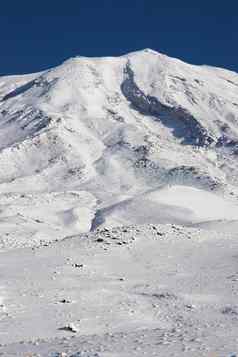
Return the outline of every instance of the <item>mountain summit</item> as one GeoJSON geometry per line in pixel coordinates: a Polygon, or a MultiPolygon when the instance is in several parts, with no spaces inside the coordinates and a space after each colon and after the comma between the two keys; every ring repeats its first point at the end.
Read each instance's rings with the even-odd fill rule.
{"type": "Polygon", "coordinates": [[[237,198],[238,194],[238,74],[224,69],[192,65],[148,49],[119,57],[93,58],[79,57],[71,58],[58,67],[36,74],[0,77],[0,203],[3,208],[0,215],[4,228],[3,243],[15,242],[20,231],[24,245],[32,239],[46,239],[50,233],[52,237],[63,237],[68,234],[93,230],[102,225],[112,226],[131,223],[165,223],[196,224],[223,219],[238,220],[237,198]]]}
{"type": "Polygon", "coordinates": [[[238,333],[237,322],[238,181],[238,75],[225,69],[191,65],[151,50],[148,49],[115,58],[95,58],[75,57],[54,68],[40,73],[0,78],[0,252],[1,256],[0,309],[0,355],[5,356],[137,357],[146,356],[170,356],[193,357],[211,355],[234,356],[238,333]]]}

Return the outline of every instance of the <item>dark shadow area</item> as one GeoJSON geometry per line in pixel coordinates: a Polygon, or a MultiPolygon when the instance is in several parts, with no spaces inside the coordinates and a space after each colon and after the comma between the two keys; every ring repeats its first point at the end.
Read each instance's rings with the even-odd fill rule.
{"type": "Polygon", "coordinates": [[[155,97],[149,95],[145,95],[135,82],[134,78],[134,74],[129,61],[124,69],[125,79],[121,85],[121,91],[126,98],[131,104],[132,108],[144,115],[151,116],[155,118],[167,127],[172,129],[173,135],[178,138],[183,138],[182,143],[186,145],[207,146],[213,142],[213,138],[208,133],[206,129],[185,109],[181,107],[170,107],[163,104],[155,97]]]}
{"type": "Polygon", "coordinates": [[[6,95],[2,98],[2,101],[5,101],[9,99],[13,98],[21,94],[22,94],[31,88],[35,85],[35,80],[34,80],[32,81],[31,81],[27,83],[26,84],[19,87],[14,90],[6,95]]]}

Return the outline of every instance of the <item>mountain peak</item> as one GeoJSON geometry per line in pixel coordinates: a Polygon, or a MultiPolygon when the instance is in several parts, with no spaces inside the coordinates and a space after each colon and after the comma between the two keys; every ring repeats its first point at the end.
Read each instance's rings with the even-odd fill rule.
{"type": "Polygon", "coordinates": [[[132,52],[127,55],[129,55],[133,53],[139,53],[137,54],[143,53],[147,53],[157,55],[161,54],[160,53],[150,48],[146,48],[144,49],[132,52]]]}
{"type": "MultiPolygon", "coordinates": [[[[0,149],[0,188],[2,192],[17,192],[23,190],[22,181],[31,190],[46,192],[84,190],[92,199],[86,198],[99,210],[103,207],[111,207],[110,220],[112,225],[127,221],[125,217],[117,212],[121,208],[116,203],[123,201],[127,208],[126,196],[133,200],[139,195],[144,195],[166,185],[182,185],[235,197],[238,193],[238,167],[236,163],[238,152],[238,127],[237,123],[238,111],[238,76],[231,72],[190,65],[178,60],[174,60],[151,49],[146,49],[119,57],[94,58],[76,57],[68,60],[58,67],[30,76],[0,78],[0,149]],[[101,202],[99,206],[94,202],[101,202]]],[[[94,221],[85,225],[96,227],[101,222],[107,221],[107,213],[100,210],[94,221]]],[[[158,224],[156,205],[148,203],[154,207],[152,217],[158,224]]],[[[163,221],[170,222],[170,213],[163,221]]],[[[130,213],[130,219],[139,220],[130,213]]],[[[177,217],[177,222],[185,222],[177,217]]]]}

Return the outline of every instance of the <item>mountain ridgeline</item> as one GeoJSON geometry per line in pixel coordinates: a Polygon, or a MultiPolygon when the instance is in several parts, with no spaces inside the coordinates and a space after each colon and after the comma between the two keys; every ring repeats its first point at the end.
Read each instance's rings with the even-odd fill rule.
{"type": "MultiPolygon", "coordinates": [[[[148,49],[119,57],[94,58],[76,57],[68,60],[58,67],[39,73],[27,75],[0,77],[0,187],[2,194],[26,195],[56,195],[63,192],[70,195],[84,194],[84,206],[91,211],[89,222],[84,229],[88,230],[105,222],[106,218],[102,215],[128,206],[129,202],[146,200],[144,210],[148,208],[148,197],[159,190],[176,185],[190,187],[237,201],[238,193],[238,74],[224,69],[206,66],[195,66],[148,49]]],[[[153,210],[163,212],[165,208],[154,202],[153,210]]],[[[111,225],[120,224],[122,218],[118,219],[109,220],[111,225]]],[[[173,221],[169,214],[162,221],[169,222],[173,221]]],[[[72,222],[73,218],[66,220],[64,213],[64,222],[72,222]]],[[[132,217],[131,209],[127,216],[132,217]]],[[[133,208],[136,217],[138,212],[133,208]]]]}

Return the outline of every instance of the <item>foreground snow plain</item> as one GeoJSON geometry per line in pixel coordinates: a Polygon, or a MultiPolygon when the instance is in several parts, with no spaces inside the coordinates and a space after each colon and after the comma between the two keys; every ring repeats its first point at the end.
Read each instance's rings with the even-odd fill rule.
{"type": "Polygon", "coordinates": [[[234,356],[238,353],[237,256],[238,202],[238,74],[223,69],[190,65],[150,50],[146,50],[115,58],[92,58],[76,57],[51,70],[36,74],[0,78],[0,348],[2,356],[75,356],[82,357],[177,356],[234,356]]]}
{"type": "Polygon", "coordinates": [[[147,225],[116,228],[69,238],[42,248],[14,250],[1,254],[1,289],[2,303],[0,340],[2,344],[0,351],[7,356],[61,356],[63,352],[67,356],[190,356],[230,356],[236,351],[238,315],[237,297],[238,291],[237,255],[238,243],[236,235],[171,225],[147,225]],[[70,323],[76,331],[68,330],[70,323]]]}

